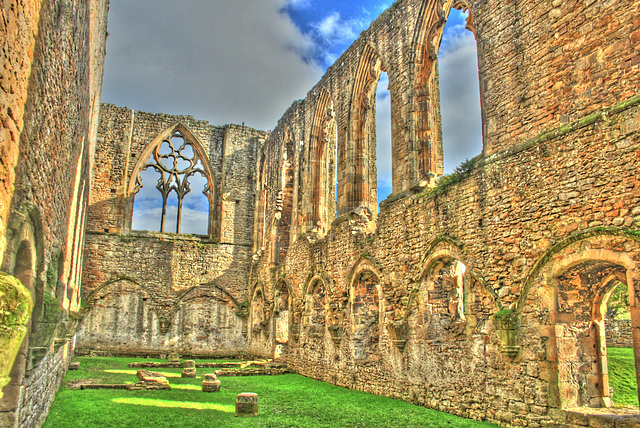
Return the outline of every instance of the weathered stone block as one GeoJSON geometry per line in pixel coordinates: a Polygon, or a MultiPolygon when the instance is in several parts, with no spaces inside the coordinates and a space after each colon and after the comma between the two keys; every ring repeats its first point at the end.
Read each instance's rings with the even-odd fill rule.
{"type": "Polygon", "coordinates": [[[196,377],[197,373],[195,368],[185,368],[181,373],[181,377],[184,378],[194,378],[196,377]]]}
{"type": "Polygon", "coordinates": [[[202,392],[215,392],[220,391],[221,387],[221,382],[217,378],[215,374],[209,374],[205,374],[204,379],[202,383],[202,392]]]}
{"type": "Polygon", "coordinates": [[[242,393],[237,395],[236,400],[236,408],[234,416],[241,417],[253,417],[258,415],[258,395],[255,393],[242,393]]]}

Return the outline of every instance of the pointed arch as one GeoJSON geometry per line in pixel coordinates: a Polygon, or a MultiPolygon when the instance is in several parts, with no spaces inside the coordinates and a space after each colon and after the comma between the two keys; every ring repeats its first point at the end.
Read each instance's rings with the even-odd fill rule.
{"type": "MultiPolygon", "coordinates": [[[[632,325],[640,326],[640,237],[634,232],[612,227],[600,227],[572,234],[551,247],[534,265],[525,279],[520,296],[514,309],[517,315],[525,314],[527,305],[539,305],[548,315],[548,321],[552,328],[545,334],[541,334],[556,357],[549,362],[553,371],[550,380],[550,390],[557,405],[563,408],[579,406],[598,407],[608,407],[612,405],[608,383],[607,356],[604,312],[613,288],[619,284],[628,287],[632,325]],[[576,371],[577,365],[584,368],[576,371]]],[[[636,366],[636,379],[640,382],[640,329],[633,328],[633,341],[636,366]]]]}
{"type": "Polygon", "coordinates": [[[359,61],[351,96],[348,127],[347,145],[344,158],[339,160],[338,193],[338,199],[340,203],[339,215],[345,214],[360,207],[368,209],[374,218],[377,211],[377,197],[376,166],[375,99],[377,86],[381,73],[385,70],[380,55],[372,45],[367,42],[362,51],[359,61]]]}
{"type": "Polygon", "coordinates": [[[284,139],[282,147],[281,163],[279,181],[280,179],[280,191],[277,202],[278,202],[279,216],[273,251],[273,265],[276,265],[282,261],[286,255],[290,242],[290,233],[292,225],[294,186],[294,166],[295,146],[291,129],[287,126],[284,132],[284,139]]]}
{"type": "Polygon", "coordinates": [[[288,350],[290,325],[292,305],[292,299],[293,295],[290,287],[286,280],[281,278],[277,282],[274,288],[274,313],[275,335],[274,339],[275,343],[274,356],[276,358],[287,354],[288,350]]]}
{"type": "Polygon", "coordinates": [[[250,322],[252,333],[252,338],[258,337],[259,333],[262,332],[268,336],[268,332],[267,327],[269,319],[269,309],[268,311],[269,304],[266,298],[264,285],[261,283],[257,283],[253,290],[251,301],[250,322]]]}
{"type": "Polygon", "coordinates": [[[352,287],[354,281],[360,273],[366,271],[370,271],[374,273],[378,278],[382,279],[382,265],[375,260],[374,258],[367,254],[362,254],[358,259],[349,272],[347,279],[347,283],[350,288],[352,287]]]}
{"type": "Polygon", "coordinates": [[[317,273],[310,275],[305,287],[303,295],[304,307],[304,311],[303,326],[312,328],[314,332],[319,334],[324,331],[327,315],[327,309],[329,296],[333,294],[329,282],[322,274],[317,273]]]}
{"type": "Polygon", "coordinates": [[[311,127],[310,144],[308,150],[309,164],[309,171],[307,175],[310,179],[309,186],[310,190],[309,194],[310,198],[306,211],[306,231],[314,231],[324,234],[335,215],[335,202],[333,196],[333,180],[334,174],[331,167],[335,167],[333,156],[337,142],[337,132],[333,102],[329,93],[325,88],[321,88],[315,103],[315,110],[311,127]]]}
{"type": "Polygon", "coordinates": [[[267,162],[264,145],[260,152],[258,165],[260,169],[257,174],[258,179],[256,201],[256,211],[254,221],[254,253],[260,256],[265,246],[266,234],[266,210],[267,188],[267,162]]]}
{"type": "Polygon", "coordinates": [[[438,176],[444,173],[438,66],[438,53],[445,25],[451,9],[455,9],[469,12],[465,28],[472,32],[476,36],[473,12],[470,3],[466,0],[426,0],[422,4],[412,43],[412,61],[410,69],[410,74],[413,84],[411,127],[414,131],[411,135],[412,140],[409,151],[413,154],[409,162],[408,169],[410,177],[407,181],[409,185],[438,176]]]}
{"type": "Polygon", "coordinates": [[[446,235],[438,235],[428,244],[423,256],[417,266],[416,272],[413,276],[413,282],[420,282],[433,261],[443,254],[448,254],[462,261],[469,268],[474,265],[464,256],[462,243],[456,239],[446,235]]]}
{"type": "Polygon", "coordinates": [[[154,294],[151,290],[142,285],[135,279],[131,277],[123,275],[119,275],[104,282],[94,289],[84,300],[89,302],[95,299],[95,297],[101,293],[103,289],[104,289],[111,285],[121,281],[128,282],[137,287],[150,294],[154,294]]]}
{"type": "Polygon", "coordinates": [[[384,310],[382,306],[383,302],[382,277],[379,265],[370,257],[363,255],[353,267],[348,277],[349,291],[349,322],[351,326],[351,333],[353,340],[354,357],[356,361],[366,361],[373,354],[378,353],[378,344],[380,336],[384,310]]]}
{"type": "Polygon", "coordinates": [[[160,230],[164,232],[167,203],[167,199],[170,193],[175,192],[178,197],[177,220],[177,233],[180,233],[180,227],[182,211],[182,200],[190,191],[189,178],[196,174],[201,174],[207,181],[202,193],[208,198],[208,238],[219,238],[218,226],[219,221],[215,216],[216,196],[214,176],[204,145],[185,124],[179,122],[162,132],[148,144],[141,154],[132,172],[127,190],[125,209],[125,230],[131,230],[135,197],[142,187],[141,174],[144,170],[151,168],[157,171],[160,175],[156,188],[160,191],[163,201],[160,230]],[[168,147],[169,153],[160,153],[161,148],[166,143],[168,147]],[[182,152],[189,147],[193,148],[193,154],[182,152]],[[173,139],[184,141],[178,145],[173,143],[173,139]],[[179,166],[178,161],[184,163],[179,166]],[[169,167],[167,163],[173,163],[169,167]]]}

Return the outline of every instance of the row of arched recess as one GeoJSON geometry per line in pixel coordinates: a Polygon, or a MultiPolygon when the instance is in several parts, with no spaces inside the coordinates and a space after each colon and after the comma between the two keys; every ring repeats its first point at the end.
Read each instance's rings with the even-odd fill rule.
{"type": "MultiPolygon", "coordinates": [[[[459,347],[461,360],[479,358],[463,350],[473,342],[492,343],[499,352],[483,354],[482,359],[506,359],[519,364],[531,359],[547,369],[550,405],[560,407],[609,407],[613,405],[608,378],[605,313],[608,300],[615,287],[625,287],[629,290],[632,322],[637,324],[640,277],[640,238],[632,233],[612,229],[608,231],[590,230],[576,234],[552,247],[534,264],[513,299],[495,289],[478,273],[473,262],[454,240],[435,240],[418,266],[408,287],[391,284],[382,266],[370,257],[362,257],[349,274],[345,286],[339,286],[322,272],[311,274],[299,289],[292,289],[288,280],[280,278],[268,296],[263,285],[257,284],[253,291],[250,321],[251,340],[272,343],[275,356],[286,355],[290,347],[302,348],[305,342],[327,347],[329,337],[334,340],[336,354],[346,352],[354,362],[382,358],[396,358],[395,348],[401,352],[408,346],[413,350],[403,358],[428,358],[433,351],[428,344],[452,345],[447,349],[459,347]]],[[[640,342],[635,338],[634,351],[638,360],[640,342]]]]}
{"type": "MultiPolygon", "coordinates": [[[[267,141],[258,164],[258,185],[254,239],[256,251],[270,251],[269,259],[272,266],[281,261],[290,240],[290,233],[297,235],[308,233],[323,237],[336,218],[346,215],[353,216],[370,232],[378,210],[378,183],[377,146],[379,141],[376,129],[377,88],[383,73],[388,77],[390,105],[390,149],[386,152],[392,165],[393,194],[433,180],[444,173],[438,73],[438,50],[442,39],[446,15],[454,8],[469,12],[466,28],[474,33],[473,19],[465,2],[446,2],[436,15],[425,16],[418,24],[413,43],[414,51],[409,73],[391,68],[398,64],[385,65],[383,55],[373,43],[361,43],[353,79],[349,81],[347,98],[333,92],[329,77],[302,103],[310,119],[301,127],[296,116],[290,121],[285,117],[267,141]],[[275,216],[269,209],[275,204],[275,216]],[[279,170],[274,172],[274,159],[279,170]],[[338,98],[349,101],[337,103],[338,98]]],[[[469,121],[461,116],[460,121],[469,121]]]]}

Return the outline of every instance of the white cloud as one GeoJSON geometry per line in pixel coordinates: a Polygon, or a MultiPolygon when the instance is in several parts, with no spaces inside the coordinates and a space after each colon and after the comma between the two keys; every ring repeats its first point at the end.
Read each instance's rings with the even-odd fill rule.
{"type": "MultiPolygon", "coordinates": [[[[286,0],[237,0],[231,1],[213,0],[185,0],[178,2],[171,0],[111,0],[103,96],[104,101],[139,110],[175,114],[189,114],[217,125],[228,123],[243,123],[261,129],[272,129],[293,100],[304,97],[306,93],[321,77],[322,69],[311,60],[315,42],[300,31],[286,14],[280,12],[286,0]]],[[[302,6],[306,0],[288,0],[287,4],[302,6]]]]}
{"type": "MultiPolygon", "coordinates": [[[[208,232],[208,212],[204,211],[196,211],[183,207],[182,211],[181,228],[180,233],[206,235],[208,232]]],[[[155,208],[146,210],[134,209],[134,213],[132,227],[133,230],[159,231],[161,220],[161,208],[155,208]]],[[[177,207],[173,206],[168,206],[165,218],[165,232],[173,233],[176,231],[177,207]]]]}
{"type": "MultiPolygon", "coordinates": [[[[152,170],[142,171],[141,177],[143,186],[136,195],[134,201],[134,208],[132,224],[132,229],[139,230],[159,231],[161,222],[162,198],[160,191],[155,187],[159,174],[152,170]]],[[[196,174],[189,179],[191,190],[183,200],[181,227],[181,233],[208,234],[208,200],[202,191],[207,180],[196,174]]],[[[165,232],[175,232],[177,216],[177,197],[175,192],[171,192],[167,204],[167,212],[165,218],[165,232]]]]}
{"type": "Polygon", "coordinates": [[[384,200],[392,191],[392,160],[391,137],[391,115],[390,94],[388,89],[389,83],[387,73],[382,73],[378,84],[376,96],[376,137],[377,141],[376,152],[376,157],[378,192],[378,201],[384,200]]]}
{"type": "Polygon", "coordinates": [[[310,0],[284,0],[285,6],[291,7],[293,9],[302,9],[307,8],[311,5],[310,0]]]}
{"type": "Polygon", "coordinates": [[[316,34],[329,43],[335,44],[344,43],[349,43],[356,39],[358,35],[369,23],[359,19],[355,19],[343,20],[338,12],[334,12],[327,16],[321,21],[312,25],[315,30],[316,34]]]}
{"type": "Polygon", "coordinates": [[[445,172],[450,172],[463,161],[482,153],[482,143],[481,118],[476,41],[472,33],[465,30],[463,26],[455,26],[448,36],[443,39],[439,55],[441,110],[443,136],[444,166],[445,172]]]}

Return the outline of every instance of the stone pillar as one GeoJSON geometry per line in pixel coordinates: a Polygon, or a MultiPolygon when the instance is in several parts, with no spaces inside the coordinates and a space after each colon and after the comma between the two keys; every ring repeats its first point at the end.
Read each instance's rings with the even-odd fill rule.
{"type": "Polygon", "coordinates": [[[202,383],[202,392],[216,392],[220,391],[221,387],[221,383],[215,374],[205,374],[204,379],[202,383]]]}
{"type": "Polygon", "coordinates": [[[186,360],[182,363],[183,371],[181,374],[182,379],[183,378],[195,378],[196,376],[195,360],[186,360]]]}
{"type": "Polygon", "coordinates": [[[256,393],[245,392],[237,395],[236,400],[236,410],[233,416],[240,417],[252,417],[258,415],[258,397],[256,393]]]}

